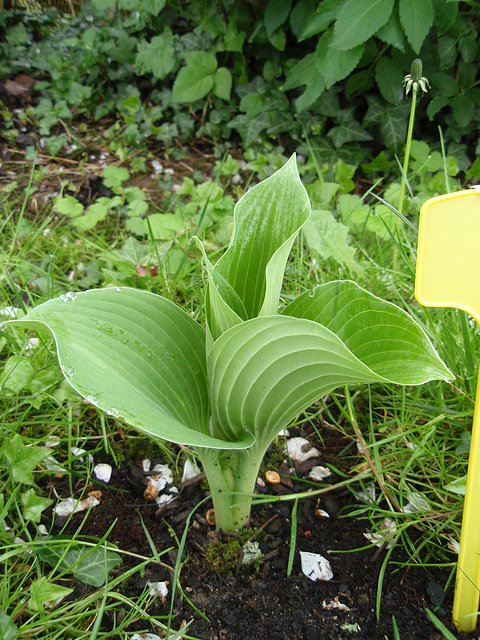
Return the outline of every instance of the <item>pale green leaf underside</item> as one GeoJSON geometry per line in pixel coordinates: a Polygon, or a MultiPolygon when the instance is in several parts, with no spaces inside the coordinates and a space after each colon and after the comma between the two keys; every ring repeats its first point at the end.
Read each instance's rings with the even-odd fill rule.
{"type": "Polygon", "coordinates": [[[286,315],[309,319],[322,324],[334,332],[357,357],[379,375],[399,384],[418,385],[434,379],[452,379],[451,373],[437,355],[429,339],[421,327],[405,312],[394,304],[386,302],[364,290],[352,281],[335,281],[316,287],[313,291],[304,293],[287,306],[283,313],[286,315]]]}
{"type": "Polygon", "coordinates": [[[230,283],[244,303],[248,317],[254,317],[259,314],[265,299],[269,305],[272,299],[279,294],[288,252],[285,247],[290,246],[311,212],[307,194],[298,176],[295,155],[284,166],[273,175],[248,191],[235,206],[233,237],[228,249],[215,266],[219,273],[230,283]],[[274,256],[275,270],[266,268],[274,256]]]}
{"type": "Polygon", "coordinates": [[[10,323],[40,330],[48,327],[54,336],[60,365],[67,380],[76,391],[94,405],[115,416],[123,417],[127,423],[153,436],[188,445],[221,448],[238,448],[251,445],[251,438],[236,443],[219,441],[211,437],[209,430],[209,407],[206,380],[205,347],[205,331],[185,312],[173,303],[162,297],[148,292],[127,288],[110,288],[89,291],[48,301],[32,310],[23,318],[10,323]]]}
{"type": "Polygon", "coordinates": [[[208,372],[210,384],[214,434],[224,439],[235,439],[244,430],[253,434],[258,442],[267,444],[297,415],[325,394],[340,385],[361,382],[387,382],[386,378],[376,373],[358,359],[332,331],[313,321],[279,315],[256,318],[235,326],[223,334],[215,343],[208,360],[208,372]]]}

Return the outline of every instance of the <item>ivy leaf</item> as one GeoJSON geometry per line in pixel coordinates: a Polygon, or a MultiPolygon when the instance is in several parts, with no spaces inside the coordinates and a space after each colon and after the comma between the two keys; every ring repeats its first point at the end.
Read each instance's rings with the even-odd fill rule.
{"type": "Polygon", "coordinates": [[[156,78],[163,79],[173,70],[175,64],[174,45],[173,47],[174,39],[172,31],[167,27],[162,34],[152,38],[150,42],[143,40],[138,43],[138,52],[135,61],[136,68],[140,75],[151,74],[156,78]]]}
{"type": "Polygon", "coordinates": [[[434,16],[434,10],[432,0],[421,0],[421,3],[417,0],[399,0],[400,21],[404,30],[407,39],[416,54],[419,53],[424,40],[433,24],[434,16]]]}
{"type": "Polygon", "coordinates": [[[28,601],[28,606],[35,611],[42,611],[47,604],[54,603],[69,594],[72,593],[73,589],[60,586],[50,581],[45,576],[33,581],[30,587],[31,596],[28,601]]]}
{"type": "Polygon", "coordinates": [[[9,469],[12,479],[17,482],[29,485],[34,484],[33,475],[33,471],[37,466],[50,452],[47,448],[34,445],[30,446],[25,446],[22,441],[21,437],[16,433],[6,444],[4,450],[7,461],[9,464],[9,469]]]}
{"type": "Polygon", "coordinates": [[[22,503],[24,516],[26,520],[31,520],[38,523],[41,519],[42,512],[51,505],[53,501],[51,499],[37,496],[34,489],[32,487],[21,495],[21,501],[22,503]]]}
{"type": "Polygon", "coordinates": [[[404,103],[385,109],[380,128],[383,139],[388,148],[396,149],[403,145],[405,141],[407,130],[407,120],[410,110],[410,106],[406,101],[404,103]]]}
{"type": "Polygon", "coordinates": [[[350,50],[365,42],[380,28],[386,24],[392,12],[394,0],[347,0],[340,12],[336,21],[334,31],[334,37],[332,43],[333,47],[340,50],[350,50]]]}
{"type": "Polygon", "coordinates": [[[291,8],[292,0],[270,0],[265,11],[264,21],[267,33],[269,37],[287,20],[291,8]]]}
{"type": "Polygon", "coordinates": [[[267,129],[275,123],[276,111],[263,111],[253,118],[242,114],[237,116],[230,122],[228,126],[236,129],[240,134],[245,145],[248,146],[258,138],[263,131],[267,129]]]}
{"type": "Polygon", "coordinates": [[[328,136],[332,139],[334,145],[337,149],[344,145],[346,142],[357,141],[364,141],[371,140],[372,136],[353,118],[353,109],[351,108],[340,111],[338,115],[339,126],[333,128],[328,132],[328,136]]]}
{"type": "Polygon", "coordinates": [[[332,258],[339,264],[348,267],[351,271],[363,276],[363,270],[355,259],[355,249],[349,246],[349,242],[348,227],[344,225],[333,217],[330,211],[324,210],[313,210],[311,216],[305,224],[302,230],[304,238],[309,248],[317,253],[324,259],[332,258]]]}
{"type": "Polygon", "coordinates": [[[362,44],[347,51],[340,51],[332,46],[333,30],[329,30],[320,40],[317,46],[316,53],[316,61],[318,70],[324,78],[327,89],[350,74],[357,65],[361,58],[364,50],[364,45],[362,44]]]}
{"type": "Polygon", "coordinates": [[[104,586],[106,579],[106,574],[123,562],[121,556],[113,551],[100,547],[92,547],[81,542],[73,542],[68,536],[44,536],[45,545],[38,548],[38,555],[42,561],[47,562],[59,571],[70,573],[79,581],[97,587],[104,586]]]}

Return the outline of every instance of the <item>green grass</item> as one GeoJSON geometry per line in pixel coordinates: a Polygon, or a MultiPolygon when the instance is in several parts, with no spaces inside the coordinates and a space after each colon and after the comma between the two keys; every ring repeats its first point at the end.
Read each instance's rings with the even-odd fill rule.
{"type": "MultiPolygon", "coordinates": [[[[396,545],[403,545],[410,565],[454,567],[456,556],[448,548],[459,536],[463,497],[445,488],[466,474],[468,442],[473,413],[475,372],[473,355],[478,351],[478,335],[472,323],[459,312],[445,309],[423,310],[413,299],[416,237],[413,230],[405,225],[384,235],[370,230],[366,218],[363,225],[350,226],[345,242],[356,251],[355,258],[373,292],[410,311],[425,328],[443,359],[457,376],[454,385],[438,382],[407,388],[373,386],[339,391],[332,395],[335,407],[321,403],[315,417],[362,446],[356,461],[356,470],[369,476],[359,482],[345,476],[345,483],[356,495],[375,484],[375,499],[359,503],[354,515],[377,532],[386,517],[397,523],[396,545]],[[398,257],[395,269],[392,260],[394,246],[398,257]],[[407,502],[415,506],[405,511],[407,502]]],[[[0,425],[0,517],[10,529],[0,528],[0,600],[3,604],[0,625],[15,625],[22,637],[55,639],[69,636],[91,640],[112,637],[127,638],[129,624],[142,619],[146,629],[178,629],[172,610],[165,618],[150,615],[151,599],[146,589],[135,601],[123,594],[127,583],[136,572],[141,572],[149,562],[161,562],[160,558],[137,558],[139,565],[118,574],[106,572],[105,588],[84,587],[73,600],[64,600],[55,608],[42,607],[36,612],[29,604],[33,585],[45,577],[49,584],[70,587],[67,571],[59,577],[35,552],[44,543],[38,521],[29,516],[22,498],[31,488],[37,498],[55,497],[49,488],[50,473],[43,459],[30,470],[31,483],[21,483],[14,477],[15,465],[7,465],[8,447],[16,434],[27,447],[45,447],[54,436],[58,441],[49,452],[69,472],[72,494],[77,480],[85,487],[93,475],[90,463],[75,464],[74,447],[88,447],[119,462],[133,453],[162,446],[162,454],[173,462],[186,453],[166,444],[154,445],[130,431],[127,441],[114,437],[120,426],[81,401],[64,381],[58,368],[52,340],[42,338],[35,347],[23,330],[0,334],[2,419],[0,425]]],[[[19,312],[70,290],[120,284],[150,289],[180,303],[187,310],[197,309],[202,272],[196,249],[185,233],[174,236],[170,250],[178,252],[171,263],[165,258],[163,241],[142,238],[138,246],[147,248],[141,265],[147,267],[145,274],[123,250],[131,234],[125,231],[122,215],[108,217],[90,231],[79,231],[55,211],[51,201],[32,212],[32,197],[38,197],[40,184],[49,177],[36,172],[22,179],[18,188],[6,191],[0,199],[2,239],[0,269],[0,309],[16,306],[19,312]]],[[[335,255],[324,258],[300,240],[295,246],[285,279],[285,296],[292,297],[315,284],[338,278],[357,278],[335,255]]],[[[194,214],[191,235],[198,224],[212,260],[222,253],[232,222],[208,211],[208,198],[194,214]]],[[[156,203],[162,210],[174,212],[188,205],[191,195],[156,203]]],[[[417,207],[410,198],[404,209],[416,225],[417,207]]],[[[316,177],[312,162],[301,169],[305,179],[316,177]]],[[[321,168],[323,182],[336,179],[328,166],[321,168]]],[[[428,174],[415,176],[424,194],[428,174]]],[[[323,205],[335,211],[335,196],[323,205]]],[[[372,217],[377,202],[368,200],[372,217]]],[[[377,606],[381,613],[381,580],[377,606]]],[[[393,568],[385,563],[382,572],[393,568]]],[[[119,548],[120,556],[130,552],[119,548]]],[[[384,193],[393,186],[383,185],[384,193]]]]}

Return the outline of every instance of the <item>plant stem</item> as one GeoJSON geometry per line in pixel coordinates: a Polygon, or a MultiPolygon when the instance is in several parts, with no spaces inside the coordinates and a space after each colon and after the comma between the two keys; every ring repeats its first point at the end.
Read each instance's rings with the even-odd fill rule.
{"type": "Polygon", "coordinates": [[[408,127],[403,166],[403,173],[401,182],[399,199],[397,208],[400,213],[403,213],[403,208],[406,184],[405,177],[408,173],[411,143],[413,132],[413,128],[415,116],[416,102],[418,87],[414,84],[412,88],[412,98],[410,114],[408,127]]]}
{"type": "Polygon", "coordinates": [[[212,495],[215,516],[216,528],[226,531],[242,527],[249,521],[254,488],[264,453],[263,447],[254,446],[248,449],[238,450],[223,450],[198,448],[197,451],[205,471],[212,495]]]}

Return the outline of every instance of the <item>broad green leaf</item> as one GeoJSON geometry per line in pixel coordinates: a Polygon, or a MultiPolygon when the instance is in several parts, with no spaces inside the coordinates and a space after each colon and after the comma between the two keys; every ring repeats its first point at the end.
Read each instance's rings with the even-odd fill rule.
{"type": "Polygon", "coordinates": [[[68,382],[77,392],[91,403],[115,417],[123,417],[127,423],[151,435],[183,444],[229,448],[251,444],[251,440],[241,443],[225,443],[213,439],[209,432],[209,411],[205,363],[205,331],[180,307],[160,296],[144,291],[127,288],[108,288],[61,296],[32,309],[23,319],[11,322],[37,330],[48,329],[54,334],[60,366],[68,382]]]}
{"type": "Polygon", "coordinates": [[[336,49],[332,44],[333,30],[328,31],[330,32],[325,33],[319,41],[316,51],[316,59],[317,67],[322,76],[324,77],[327,89],[336,83],[348,76],[355,68],[361,59],[364,49],[364,43],[346,51],[336,49]]]}
{"type": "Polygon", "coordinates": [[[174,42],[173,33],[168,27],[164,31],[161,35],[153,37],[150,42],[143,40],[139,42],[135,63],[137,70],[140,75],[151,73],[155,78],[164,79],[166,75],[172,71],[175,65],[174,42]]]}
{"type": "Polygon", "coordinates": [[[287,19],[289,15],[292,2],[292,0],[270,0],[266,8],[264,18],[265,25],[268,36],[271,36],[287,19]]]}
{"type": "Polygon", "coordinates": [[[319,323],[333,331],[362,362],[378,375],[398,384],[418,385],[434,379],[452,379],[451,373],[437,355],[429,339],[421,327],[405,312],[394,304],[384,301],[363,289],[352,281],[335,281],[317,287],[301,295],[286,307],[283,314],[300,318],[306,318],[319,323]]]}
{"type": "Polygon", "coordinates": [[[185,58],[187,65],[200,75],[204,75],[213,74],[217,68],[217,60],[215,54],[204,51],[191,51],[185,53],[185,58]]]}
{"type": "Polygon", "coordinates": [[[452,100],[452,112],[454,119],[461,127],[465,127],[470,124],[475,108],[472,98],[467,94],[459,94],[452,100]]]}
{"type": "Polygon", "coordinates": [[[175,80],[172,93],[172,102],[193,102],[204,97],[213,89],[214,83],[213,74],[203,75],[199,75],[197,71],[194,67],[186,67],[180,71],[175,80]]]}
{"type": "Polygon", "coordinates": [[[247,319],[247,315],[245,307],[241,299],[227,280],[215,269],[206,255],[204,247],[199,238],[195,237],[196,242],[203,255],[203,261],[208,277],[208,287],[206,301],[206,310],[207,324],[210,334],[210,338],[215,340],[225,331],[229,328],[247,319]]]}
{"type": "Polygon", "coordinates": [[[8,440],[4,448],[4,453],[9,465],[9,471],[14,482],[30,485],[34,484],[33,475],[33,471],[50,452],[47,448],[34,445],[30,446],[24,445],[20,436],[16,434],[8,440]]]}
{"type": "Polygon", "coordinates": [[[36,611],[42,611],[46,606],[51,605],[65,597],[73,591],[73,589],[64,587],[56,584],[50,581],[45,577],[41,577],[34,581],[30,586],[30,591],[31,595],[27,603],[28,607],[36,611]]]}
{"type": "Polygon", "coordinates": [[[303,31],[309,19],[316,10],[316,0],[299,0],[294,7],[290,15],[290,23],[291,29],[297,40],[300,40],[303,31]]]}
{"type": "Polygon", "coordinates": [[[0,637],[3,640],[14,640],[15,636],[16,638],[18,629],[11,619],[4,611],[0,611],[0,637]]]}
{"type": "Polygon", "coordinates": [[[105,585],[106,574],[123,562],[121,556],[113,551],[102,547],[93,547],[65,536],[47,536],[43,538],[45,545],[37,548],[37,553],[41,560],[48,563],[59,571],[73,574],[76,580],[97,587],[105,585]]]}
{"type": "Polygon", "coordinates": [[[15,395],[20,393],[25,389],[29,388],[30,383],[35,379],[35,372],[30,361],[23,356],[12,355],[6,360],[0,378],[0,387],[4,395],[15,395]]]}
{"type": "Polygon", "coordinates": [[[103,182],[105,186],[114,189],[123,185],[121,184],[128,179],[130,175],[127,169],[123,167],[108,166],[103,169],[102,174],[103,182]]]}
{"type": "Polygon", "coordinates": [[[432,0],[399,0],[399,5],[400,21],[405,33],[407,39],[416,54],[419,53],[424,40],[433,24],[434,16],[434,10],[432,0]]]}
{"type": "Polygon", "coordinates": [[[268,442],[296,416],[325,394],[343,384],[363,382],[386,382],[385,378],[373,371],[356,357],[331,330],[316,322],[282,315],[255,318],[231,328],[216,341],[208,360],[208,369],[213,413],[214,433],[218,437],[230,439],[243,430],[253,434],[259,444],[268,442]]]}
{"type": "Polygon", "coordinates": [[[84,210],[84,206],[78,200],[72,196],[67,195],[65,196],[59,196],[55,201],[55,208],[60,214],[64,215],[68,215],[74,217],[82,214],[84,210]]]}
{"type": "Polygon", "coordinates": [[[225,67],[221,67],[216,70],[214,77],[214,82],[213,91],[216,96],[224,100],[229,100],[231,92],[232,84],[232,76],[229,70],[225,67]]]}
{"type": "Polygon", "coordinates": [[[398,5],[395,5],[389,18],[385,25],[376,32],[375,36],[382,41],[398,49],[403,52],[405,47],[405,36],[400,21],[398,9],[398,5]]]}
{"type": "Polygon", "coordinates": [[[141,4],[142,8],[149,13],[154,16],[158,16],[163,9],[166,3],[166,0],[143,0],[141,4]]]}
{"type": "Polygon", "coordinates": [[[375,70],[375,79],[377,84],[384,99],[391,104],[399,104],[404,98],[404,92],[403,81],[404,75],[399,67],[389,58],[380,58],[377,63],[375,70]]]}
{"type": "Polygon", "coordinates": [[[326,30],[332,22],[336,19],[340,12],[345,1],[346,0],[324,0],[318,4],[318,6],[316,10],[309,18],[300,37],[297,39],[301,41],[305,40],[326,30]]]}
{"type": "Polygon", "coordinates": [[[257,316],[266,299],[269,305],[275,294],[279,294],[288,253],[286,248],[292,246],[294,239],[311,212],[307,194],[299,178],[295,155],[284,166],[269,178],[260,183],[247,192],[236,205],[234,213],[234,228],[231,242],[226,252],[214,267],[233,287],[244,303],[248,317],[257,316]],[[272,266],[267,268],[273,258],[272,266]]]}
{"type": "Polygon", "coordinates": [[[349,246],[348,228],[344,225],[335,219],[330,211],[318,210],[314,210],[302,229],[302,233],[309,248],[317,253],[324,259],[332,258],[341,265],[347,266],[353,272],[363,277],[363,270],[355,259],[355,249],[349,246]]]}
{"type": "Polygon", "coordinates": [[[394,4],[394,0],[347,0],[343,6],[339,14],[335,25],[332,46],[340,50],[349,50],[365,42],[381,27],[387,23],[392,12],[394,4]]]}

